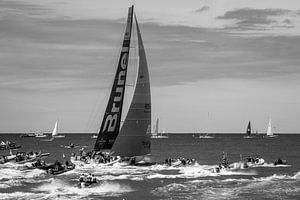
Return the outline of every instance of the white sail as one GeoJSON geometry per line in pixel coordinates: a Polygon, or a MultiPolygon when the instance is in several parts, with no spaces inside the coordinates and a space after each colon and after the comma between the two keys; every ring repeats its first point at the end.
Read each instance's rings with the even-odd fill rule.
{"type": "Polygon", "coordinates": [[[154,133],[153,131],[152,137],[154,137],[154,138],[158,136],[159,124],[159,120],[157,117],[156,123],[154,129],[154,133]]]}
{"type": "Polygon", "coordinates": [[[273,136],[272,127],[271,123],[271,119],[269,119],[269,121],[267,131],[267,136],[273,136]]]}
{"type": "Polygon", "coordinates": [[[52,136],[57,136],[58,134],[58,122],[56,121],[52,134],[52,136]]]}
{"type": "Polygon", "coordinates": [[[154,128],[154,132],[152,133],[151,138],[157,139],[161,139],[168,138],[168,136],[163,134],[165,134],[165,133],[164,129],[162,132],[159,132],[159,120],[157,117],[156,123],[154,128]]]}

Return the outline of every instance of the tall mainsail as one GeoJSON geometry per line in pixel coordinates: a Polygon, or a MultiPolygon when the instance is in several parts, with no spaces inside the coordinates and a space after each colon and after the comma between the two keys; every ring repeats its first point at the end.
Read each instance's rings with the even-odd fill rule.
{"type": "Polygon", "coordinates": [[[137,20],[135,15],[136,26],[138,41],[138,54],[139,58],[138,67],[137,78],[134,92],[130,106],[126,117],[122,127],[118,136],[112,149],[115,155],[130,157],[135,156],[145,155],[150,153],[150,148],[151,144],[150,140],[151,128],[151,103],[150,84],[149,75],[146,57],[142,39],[137,20]]]}
{"type": "Polygon", "coordinates": [[[249,136],[251,135],[251,123],[249,120],[246,132],[246,135],[249,136]]]}
{"type": "Polygon", "coordinates": [[[125,119],[121,128],[120,127],[126,80],[127,69],[131,34],[132,30],[133,12],[133,6],[129,8],[126,30],[121,54],[118,67],[110,97],[95,146],[94,145],[94,150],[98,151],[100,150],[109,149],[116,155],[128,157],[144,155],[149,154],[151,145],[150,141],[151,123],[151,101],[149,76],[145,52],[141,35],[136,17],[135,17],[138,42],[138,69],[133,97],[125,119]]]}
{"type": "Polygon", "coordinates": [[[272,130],[271,119],[269,119],[269,121],[267,131],[267,136],[272,136],[273,134],[272,130]]]}
{"type": "Polygon", "coordinates": [[[105,113],[103,118],[98,137],[95,144],[94,149],[97,151],[105,149],[111,149],[119,133],[120,127],[123,104],[125,88],[127,72],[128,61],[130,46],[131,33],[132,29],[133,13],[133,6],[129,8],[126,28],[123,43],[122,48],[114,81],[105,113]]]}

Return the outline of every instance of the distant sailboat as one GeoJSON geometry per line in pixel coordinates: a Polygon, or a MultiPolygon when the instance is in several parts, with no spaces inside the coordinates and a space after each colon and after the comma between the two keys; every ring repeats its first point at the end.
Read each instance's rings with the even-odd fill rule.
{"type": "Polygon", "coordinates": [[[35,135],[36,138],[44,138],[48,136],[42,132],[36,132],[35,135]]]}
{"type": "Polygon", "coordinates": [[[199,135],[199,139],[209,139],[216,138],[214,136],[210,135],[207,133],[205,134],[201,134],[199,135]]]}
{"type": "Polygon", "coordinates": [[[243,137],[245,138],[254,138],[251,131],[251,123],[249,120],[246,131],[246,136],[243,137]]]}
{"type": "Polygon", "coordinates": [[[154,129],[154,131],[151,137],[151,138],[160,139],[168,138],[168,136],[164,135],[163,136],[164,132],[160,133],[159,132],[159,118],[157,118],[156,123],[154,129]]]}
{"type": "Polygon", "coordinates": [[[136,162],[141,159],[146,155],[150,154],[150,148],[151,144],[150,140],[151,132],[151,101],[149,75],[148,70],[145,52],[141,35],[136,17],[133,12],[133,6],[129,8],[126,28],[122,47],[117,69],[106,110],[104,114],[98,137],[94,146],[94,151],[107,151],[113,155],[130,158],[135,158],[136,162]],[[138,57],[137,61],[138,67],[134,91],[130,106],[122,126],[121,125],[121,120],[126,82],[129,54],[131,37],[133,29],[133,21],[135,18],[135,25],[138,42],[138,57]]]}
{"type": "Polygon", "coordinates": [[[93,139],[97,139],[98,135],[92,135],[91,138],[93,139]]]}
{"type": "MultiPolygon", "coordinates": [[[[211,139],[216,138],[212,135],[209,135],[208,131],[205,133],[197,134],[199,135],[199,139],[211,139]]],[[[207,124],[209,125],[210,112],[208,112],[207,115],[207,120],[208,118],[207,124]]],[[[210,129],[208,128],[207,128],[208,130],[210,129]]]]}
{"type": "Polygon", "coordinates": [[[58,132],[58,122],[56,121],[52,134],[52,138],[63,138],[66,136],[64,135],[59,135],[58,132]]]}
{"type": "Polygon", "coordinates": [[[272,130],[272,126],[271,119],[269,119],[269,121],[267,131],[266,137],[277,137],[277,135],[274,135],[273,131],[272,130]]]}

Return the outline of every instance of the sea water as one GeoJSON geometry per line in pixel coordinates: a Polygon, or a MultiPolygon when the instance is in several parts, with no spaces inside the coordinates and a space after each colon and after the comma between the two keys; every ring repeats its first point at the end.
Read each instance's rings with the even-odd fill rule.
{"type": "MultiPolygon", "coordinates": [[[[198,135],[186,134],[172,134],[166,139],[153,139],[151,146],[152,151],[150,159],[158,164],[145,167],[116,165],[99,167],[87,166],[77,167],[73,170],[60,175],[52,176],[42,170],[34,169],[29,170],[19,165],[7,163],[0,165],[0,199],[133,199],[251,199],[300,199],[300,135],[294,134],[282,134],[275,138],[264,138],[260,135],[252,139],[245,139],[242,134],[215,134],[213,139],[199,139],[198,135]],[[220,162],[224,151],[227,155],[230,163],[239,161],[241,156],[261,157],[265,160],[265,164],[259,167],[218,173],[214,173],[210,170],[220,162]],[[162,164],[167,157],[174,158],[195,158],[197,162],[194,166],[185,166],[173,167],[162,164]],[[81,173],[93,173],[99,182],[92,187],[80,189],[78,185],[78,179],[81,173]],[[287,160],[287,166],[274,166],[273,162],[279,158],[287,160]]],[[[0,134],[0,140],[15,142],[22,145],[21,151],[39,151],[52,153],[45,162],[63,161],[80,148],[92,149],[95,141],[90,134],[66,134],[66,138],[61,138],[50,141],[40,141],[45,138],[22,138],[17,134],[0,134]],[[79,148],[71,149],[66,147],[72,142],[79,148]]],[[[10,153],[7,151],[0,151],[1,155],[10,153]]]]}

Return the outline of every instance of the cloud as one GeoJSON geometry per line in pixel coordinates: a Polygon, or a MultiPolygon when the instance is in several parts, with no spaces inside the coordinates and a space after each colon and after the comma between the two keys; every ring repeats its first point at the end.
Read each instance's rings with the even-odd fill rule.
{"type": "MultiPolygon", "coordinates": [[[[267,33],[271,31],[273,33],[279,33],[283,31],[279,29],[294,28],[299,25],[299,20],[296,13],[300,11],[294,11],[286,9],[273,8],[263,9],[259,9],[244,8],[228,11],[224,15],[216,17],[217,19],[224,20],[235,20],[235,23],[226,26],[225,29],[229,30],[240,31],[261,31],[260,34],[264,31],[267,33]]],[[[298,29],[295,29],[295,34],[299,35],[300,33],[298,29]]],[[[293,33],[292,29],[290,33],[293,33]]]]}
{"type": "Polygon", "coordinates": [[[206,5],[194,11],[197,13],[200,13],[208,11],[210,8],[210,7],[206,5]]]}

